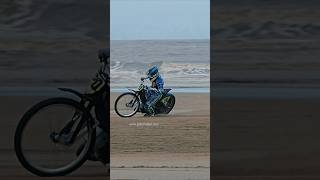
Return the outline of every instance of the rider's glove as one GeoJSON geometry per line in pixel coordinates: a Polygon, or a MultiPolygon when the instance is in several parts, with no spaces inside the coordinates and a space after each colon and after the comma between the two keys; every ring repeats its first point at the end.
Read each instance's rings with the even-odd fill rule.
{"type": "Polygon", "coordinates": [[[145,77],[141,77],[140,80],[143,81],[148,78],[145,77]]]}
{"type": "Polygon", "coordinates": [[[92,82],[90,88],[91,86],[91,88],[94,92],[98,91],[103,87],[105,82],[100,78],[97,76],[96,78],[92,79],[92,82]]]}
{"type": "Polygon", "coordinates": [[[158,89],[154,88],[150,88],[150,90],[154,91],[158,91],[158,89]]]}

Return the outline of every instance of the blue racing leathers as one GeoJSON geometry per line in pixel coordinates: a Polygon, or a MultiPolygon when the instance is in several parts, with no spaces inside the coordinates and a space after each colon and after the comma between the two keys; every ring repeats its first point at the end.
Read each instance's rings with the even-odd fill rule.
{"type": "Polygon", "coordinates": [[[147,110],[148,114],[155,114],[154,107],[155,109],[155,104],[159,101],[162,96],[163,89],[164,83],[164,82],[161,76],[159,75],[152,83],[151,87],[147,89],[146,100],[147,98],[146,107],[145,109],[147,110]]]}

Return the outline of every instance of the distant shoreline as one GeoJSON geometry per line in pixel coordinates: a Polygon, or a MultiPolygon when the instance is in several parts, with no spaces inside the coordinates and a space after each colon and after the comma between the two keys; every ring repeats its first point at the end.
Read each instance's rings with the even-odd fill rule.
{"type": "MultiPolygon", "coordinates": [[[[186,88],[179,87],[177,88],[171,88],[172,90],[172,92],[177,93],[210,93],[210,88],[208,87],[209,88],[204,87],[194,88],[190,87],[186,88]]],[[[128,92],[128,88],[116,88],[111,88],[111,92],[128,92]]],[[[134,88],[129,88],[130,89],[136,89],[136,87],[134,88]]]]}
{"type": "Polygon", "coordinates": [[[137,41],[170,41],[175,42],[179,41],[188,42],[206,42],[210,41],[210,38],[206,39],[188,39],[180,38],[182,39],[176,38],[178,39],[112,39],[110,40],[111,44],[113,42],[117,42],[132,41],[130,42],[137,41]]]}
{"type": "MultiPolygon", "coordinates": [[[[186,88],[179,87],[175,88],[172,88],[172,92],[182,94],[187,93],[194,94],[201,94],[212,93],[215,98],[234,98],[263,99],[274,99],[272,98],[281,99],[291,99],[320,98],[319,93],[319,88],[310,87],[312,88],[304,87],[297,88],[283,87],[215,87],[211,90],[209,87],[191,88],[186,88]]],[[[40,87],[22,87],[9,86],[5,87],[0,87],[0,96],[40,96],[48,97],[65,96],[74,96],[69,93],[60,91],[56,88],[61,87],[65,87],[73,89],[78,91],[82,93],[86,91],[86,87],[74,86],[40,87]]],[[[111,93],[118,93],[129,92],[130,87],[123,87],[119,88],[111,88],[111,93]]],[[[136,87],[132,87],[131,89],[136,89],[136,87]]]]}
{"type": "MultiPolygon", "coordinates": [[[[0,96],[61,96],[70,95],[70,93],[64,92],[61,91],[57,89],[58,87],[21,87],[9,86],[7,87],[0,87],[0,96]]],[[[173,89],[172,93],[210,93],[210,88],[171,88],[173,89]]],[[[128,92],[128,88],[122,87],[124,88],[111,88],[111,93],[117,93],[128,92]]],[[[85,88],[83,87],[69,86],[59,86],[59,87],[63,87],[70,88],[76,90],[80,92],[85,92],[85,88]]],[[[136,87],[132,88],[130,89],[136,89],[136,87]]]]}

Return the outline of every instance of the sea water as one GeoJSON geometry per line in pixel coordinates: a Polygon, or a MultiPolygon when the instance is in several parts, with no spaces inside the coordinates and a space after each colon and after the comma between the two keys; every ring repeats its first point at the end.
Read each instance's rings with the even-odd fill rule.
{"type": "Polygon", "coordinates": [[[140,81],[140,77],[146,77],[146,72],[151,66],[156,65],[159,67],[159,71],[165,82],[165,87],[170,88],[210,88],[210,40],[124,40],[122,41],[111,41],[111,64],[110,68],[111,78],[111,88],[116,88],[135,87],[139,85],[140,81]]]}

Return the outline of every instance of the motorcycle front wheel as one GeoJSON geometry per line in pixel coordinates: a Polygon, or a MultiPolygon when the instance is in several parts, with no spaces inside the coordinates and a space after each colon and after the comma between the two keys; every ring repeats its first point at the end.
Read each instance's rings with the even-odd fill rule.
{"type": "Polygon", "coordinates": [[[115,104],[115,110],[117,114],[121,117],[131,117],[136,114],[140,107],[140,102],[138,97],[136,94],[129,92],[122,94],[116,99],[115,104]]]}
{"type": "Polygon", "coordinates": [[[28,111],[24,114],[17,127],[14,140],[15,150],[18,159],[25,169],[38,176],[62,176],[72,172],[81,166],[87,159],[89,153],[94,145],[95,137],[95,129],[89,121],[90,116],[84,107],[78,102],[68,98],[53,98],[42,101],[35,105],[28,111]],[[81,128],[79,133],[73,135],[76,125],[81,128]],[[69,141],[71,136],[74,136],[74,141],[69,141]],[[83,124],[79,122],[85,122],[83,124]],[[68,123],[72,121],[73,123],[68,123]]]}

